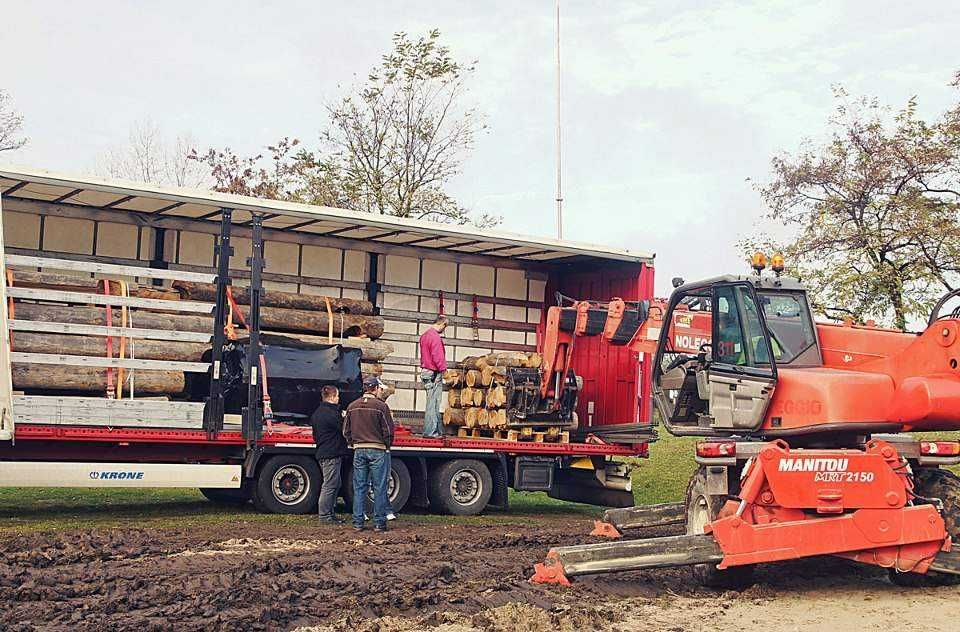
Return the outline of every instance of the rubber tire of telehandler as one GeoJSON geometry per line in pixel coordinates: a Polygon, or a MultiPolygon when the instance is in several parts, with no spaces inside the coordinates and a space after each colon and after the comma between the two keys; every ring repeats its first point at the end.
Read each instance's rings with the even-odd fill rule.
{"type": "MultiPolygon", "coordinates": [[[[697,506],[709,512],[708,522],[716,519],[725,502],[725,498],[716,496],[712,497],[707,494],[706,468],[700,466],[688,482],[686,498],[687,515],[686,534],[691,535],[702,535],[702,516],[698,517],[696,510],[697,506]]],[[[754,566],[739,566],[723,570],[718,569],[715,564],[699,564],[691,567],[693,575],[701,585],[712,588],[742,590],[753,584],[754,566]]]]}
{"type": "MultiPolygon", "coordinates": [[[[936,498],[941,500],[943,507],[942,515],[947,533],[951,536],[955,546],[960,545],[960,477],[947,470],[930,467],[914,469],[917,495],[927,498],[936,498]]],[[[898,572],[889,568],[889,576],[892,583],[904,587],[931,587],[956,585],[960,584],[960,576],[950,574],[931,572],[924,574],[898,572]]]]}

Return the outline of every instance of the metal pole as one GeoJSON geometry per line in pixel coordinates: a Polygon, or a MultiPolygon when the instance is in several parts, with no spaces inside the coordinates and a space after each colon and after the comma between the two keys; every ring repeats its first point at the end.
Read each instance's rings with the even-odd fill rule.
{"type": "Polygon", "coordinates": [[[561,146],[561,67],[560,34],[560,0],[556,0],[556,69],[557,73],[556,78],[556,164],[557,172],[556,176],[557,184],[556,203],[557,201],[557,238],[561,240],[563,236],[562,223],[562,204],[563,200],[562,193],[561,146]]]}
{"type": "Polygon", "coordinates": [[[205,403],[203,414],[203,427],[210,438],[214,438],[218,432],[223,429],[224,405],[223,385],[221,379],[221,366],[226,338],[224,328],[229,307],[226,298],[226,289],[231,283],[229,272],[229,263],[233,250],[230,241],[231,232],[232,210],[225,207],[222,211],[220,235],[215,247],[217,271],[216,282],[216,297],[214,313],[214,329],[212,333],[211,372],[209,395],[205,403]]]}
{"type": "Polygon", "coordinates": [[[247,324],[249,337],[246,356],[247,360],[244,370],[245,383],[248,385],[247,404],[242,411],[242,431],[248,448],[253,448],[261,434],[263,419],[263,377],[260,373],[260,359],[262,352],[260,341],[260,305],[262,293],[262,274],[265,264],[263,255],[262,216],[254,213],[251,223],[251,256],[247,262],[250,269],[250,280],[249,293],[250,297],[249,316],[247,324]]]}

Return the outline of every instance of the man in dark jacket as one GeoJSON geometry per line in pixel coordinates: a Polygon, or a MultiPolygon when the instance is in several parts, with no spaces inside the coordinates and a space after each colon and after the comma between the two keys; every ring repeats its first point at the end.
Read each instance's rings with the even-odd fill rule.
{"type": "Polygon", "coordinates": [[[379,397],[384,386],[378,377],[369,377],[363,380],[363,396],[347,407],[343,433],[350,447],[354,448],[353,473],[353,528],[359,530],[364,529],[364,514],[367,489],[372,486],[374,493],[374,530],[386,531],[387,514],[390,510],[388,495],[388,485],[390,468],[389,451],[394,436],[394,423],[390,409],[379,397]]]}
{"type": "Polygon", "coordinates": [[[321,390],[322,401],[310,418],[316,450],[316,455],[322,474],[322,483],[318,503],[319,520],[324,523],[343,524],[344,521],[335,516],[334,509],[341,481],[341,460],[350,453],[343,432],[343,422],[339,402],[339,392],[336,386],[324,385],[321,390]]]}

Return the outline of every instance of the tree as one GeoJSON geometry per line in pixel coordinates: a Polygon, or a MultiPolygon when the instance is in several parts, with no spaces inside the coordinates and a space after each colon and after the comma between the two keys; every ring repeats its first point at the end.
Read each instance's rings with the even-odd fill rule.
{"type": "Polygon", "coordinates": [[[200,188],[206,186],[208,179],[204,171],[190,156],[195,140],[188,134],[180,134],[171,141],[165,139],[162,131],[156,123],[148,118],[136,122],[131,126],[126,144],[110,148],[99,158],[97,170],[105,175],[129,180],[182,187],[200,188]]]}
{"type": "Polygon", "coordinates": [[[23,116],[17,112],[12,108],[10,96],[7,91],[0,89],[0,151],[9,151],[18,149],[22,147],[26,144],[27,140],[20,135],[22,130],[23,116]]]}
{"type": "Polygon", "coordinates": [[[469,213],[443,190],[452,177],[459,173],[464,155],[472,149],[479,124],[477,110],[462,105],[468,77],[474,72],[474,64],[464,65],[453,59],[448,48],[439,44],[440,32],[434,29],[424,37],[412,41],[403,31],[394,35],[393,48],[372,71],[359,89],[328,108],[331,124],[323,136],[341,167],[344,185],[360,210],[403,217],[423,218],[464,223],[469,213]]]}
{"type": "Polygon", "coordinates": [[[757,188],[768,207],[767,219],[785,226],[793,233],[789,240],[741,241],[744,248],[764,247],[783,251],[793,270],[811,288],[815,307],[829,316],[848,316],[860,321],[871,318],[904,328],[911,319],[925,318],[933,302],[945,291],[957,287],[960,263],[960,105],[929,124],[917,116],[915,98],[897,113],[865,97],[851,103],[843,89],[837,89],[838,108],[830,120],[830,141],[820,145],[807,142],[798,154],[776,156],[772,161],[772,181],[757,188]]]}
{"type": "Polygon", "coordinates": [[[459,172],[464,158],[473,147],[476,132],[481,126],[476,109],[464,106],[467,79],[475,67],[454,61],[448,48],[439,44],[440,32],[435,30],[414,41],[404,33],[394,34],[393,48],[354,91],[328,107],[329,125],[321,134],[321,146],[316,150],[303,149],[299,140],[287,137],[267,148],[269,156],[240,157],[230,149],[195,152],[191,157],[209,169],[220,191],[331,206],[402,217],[491,226],[500,220],[485,214],[473,215],[444,190],[459,172]]]}

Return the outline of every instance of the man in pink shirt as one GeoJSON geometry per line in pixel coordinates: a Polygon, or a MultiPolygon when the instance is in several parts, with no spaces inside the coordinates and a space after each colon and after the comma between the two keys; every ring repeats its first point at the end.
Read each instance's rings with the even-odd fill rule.
{"type": "Polygon", "coordinates": [[[421,376],[427,396],[426,403],[423,436],[428,437],[442,437],[444,432],[440,414],[440,399],[442,395],[443,374],[447,367],[445,357],[445,351],[441,336],[447,325],[447,318],[442,314],[437,317],[435,321],[420,337],[419,341],[421,376]]]}

